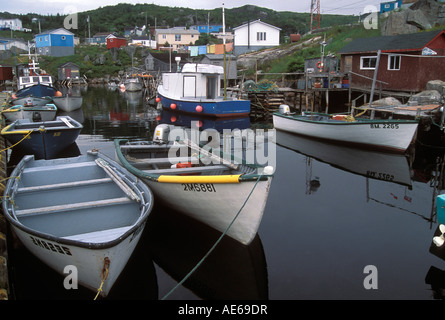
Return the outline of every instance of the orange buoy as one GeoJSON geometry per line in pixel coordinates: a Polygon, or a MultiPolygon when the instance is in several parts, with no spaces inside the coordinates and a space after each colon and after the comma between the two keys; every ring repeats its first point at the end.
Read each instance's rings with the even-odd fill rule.
{"type": "Polygon", "coordinates": [[[155,100],[158,104],[161,100],[158,96],[155,100]]]}
{"type": "Polygon", "coordinates": [[[170,120],[171,120],[172,123],[176,122],[177,119],[176,116],[172,116],[170,120]]]}
{"type": "Polygon", "coordinates": [[[199,106],[196,106],[195,110],[198,112],[202,112],[203,111],[203,107],[201,105],[197,105],[199,106]]]}
{"type": "Polygon", "coordinates": [[[57,97],[61,97],[62,95],[62,93],[60,91],[56,91],[55,96],[57,97]]]}
{"type": "Polygon", "coordinates": [[[172,103],[170,106],[170,108],[174,110],[175,108],[176,110],[176,104],[172,103]]]}

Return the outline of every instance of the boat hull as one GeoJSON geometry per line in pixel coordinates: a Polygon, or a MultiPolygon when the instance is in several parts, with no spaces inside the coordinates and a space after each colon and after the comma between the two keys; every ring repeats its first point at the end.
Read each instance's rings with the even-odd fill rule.
{"type": "Polygon", "coordinates": [[[36,159],[52,159],[58,156],[58,154],[70,145],[75,142],[83,127],[80,123],[69,117],[58,117],[53,121],[32,122],[27,119],[17,120],[2,130],[1,134],[13,145],[17,144],[14,148],[20,149],[23,153],[35,155],[36,159]],[[72,127],[66,125],[60,118],[67,118],[72,125],[72,127]]]}
{"type": "Polygon", "coordinates": [[[81,96],[67,96],[59,97],[55,96],[57,97],[53,97],[53,101],[56,106],[61,110],[67,112],[71,112],[80,109],[82,105],[83,99],[81,96]]]}
{"type": "MultiPolygon", "coordinates": [[[[126,265],[135,248],[139,241],[142,232],[138,231],[133,233],[124,240],[113,247],[102,249],[87,248],[81,247],[58,240],[51,240],[40,237],[34,233],[29,231],[27,232],[13,225],[12,228],[19,239],[28,250],[39,259],[55,271],[65,276],[69,275],[67,267],[73,266],[76,268],[79,284],[93,291],[97,291],[100,288],[102,280],[102,272],[107,268],[106,259],[110,260],[107,277],[102,286],[101,296],[106,297],[126,265]]],[[[144,229],[145,223],[142,227],[144,229]]]]}
{"type": "Polygon", "coordinates": [[[355,146],[377,149],[401,153],[405,152],[413,140],[417,131],[418,121],[404,120],[368,120],[349,122],[338,120],[325,120],[321,121],[315,120],[318,114],[304,116],[290,115],[285,115],[278,113],[273,113],[273,119],[274,127],[277,129],[314,138],[355,146]]]}
{"type": "Polygon", "coordinates": [[[2,113],[6,120],[12,122],[21,119],[27,119],[31,120],[36,119],[40,119],[37,121],[50,121],[55,119],[57,111],[57,106],[50,104],[40,106],[16,106],[3,110],[2,113]]]}
{"type": "Polygon", "coordinates": [[[221,99],[209,100],[204,100],[200,99],[194,100],[185,100],[172,99],[162,94],[162,90],[158,89],[158,96],[163,108],[171,111],[180,112],[202,116],[217,117],[237,117],[249,115],[250,111],[250,100],[225,100],[221,99]],[[196,111],[199,105],[202,109],[198,108],[201,112],[196,111]]]}
{"type": "Polygon", "coordinates": [[[59,273],[68,277],[72,270],[67,271],[65,267],[71,267],[76,269],[78,283],[94,291],[98,291],[102,296],[106,296],[123,270],[138,243],[153,205],[153,196],[148,187],[115,162],[95,152],[88,152],[88,154],[76,157],[51,160],[34,160],[34,156],[25,156],[11,174],[18,179],[9,179],[5,191],[5,196],[8,200],[3,202],[3,211],[14,232],[25,247],[39,259],[59,273]],[[130,198],[127,193],[130,188],[137,197],[130,198]],[[116,176],[120,176],[120,183],[116,182],[116,176]]]}
{"type": "Polygon", "coordinates": [[[254,181],[245,181],[238,183],[167,183],[155,182],[148,179],[142,179],[151,189],[156,197],[166,205],[221,232],[225,232],[228,227],[227,235],[246,245],[248,245],[254,239],[262,219],[272,178],[266,180],[254,181]],[[244,203],[252,190],[254,190],[250,197],[244,205],[244,203]],[[237,218],[236,215],[241,208],[242,209],[237,218]],[[175,195],[173,200],[171,195],[175,195]],[[233,220],[234,222],[230,227],[233,220]]]}
{"type": "MultiPolygon", "coordinates": [[[[170,144],[136,143],[125,144],[126,140],[115,140],[116,156],[121,165],[148,185],[156,197],[166,205],[221,232],[227,232],[227,235],[243,244],[248,245],[254,238],[261,222],[267,201],[270,187],[273,178],[271,174],[258,174],[259,167],[245,165],[251,173],[241,174],[236,170],[227,172],[228,168],[224,165],[220,168],[215,169],[211,166],[203,168],[198,166],[196,170],[204,169],[206,173],[189,175],[181,171],[173,174],[164,170],[143,170],[133,159],[128,161],[134,156],[144,160],[151,161],[150,152],[165,154],[169,152],[170,144]],[[141,152],[147,148],[152,150],[146,155],[140,157],[141,152]],[[222,170],[226,173],[216,173],[222,170]]],[[[181,162],[180,158],[171,158],[170,163],[176,163],[181,162]]]]}

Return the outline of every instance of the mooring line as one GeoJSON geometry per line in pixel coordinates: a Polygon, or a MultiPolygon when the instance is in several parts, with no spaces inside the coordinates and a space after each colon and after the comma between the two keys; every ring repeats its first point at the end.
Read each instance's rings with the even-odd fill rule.
{"type": "Polygon", "coordinates": [[[216,247],[228,231],[237,218],[247,202],[255,189],[263,174],[264,173],[261,173],[258,178],[249,194],[243,204],[234,218],[228,226],[223,233],[217,240],[214,244],[204,256],[187,275],[173,288],[160,300],[164,300],[172,293],[190,277],[196,270],[205,260],[216,247]]]}

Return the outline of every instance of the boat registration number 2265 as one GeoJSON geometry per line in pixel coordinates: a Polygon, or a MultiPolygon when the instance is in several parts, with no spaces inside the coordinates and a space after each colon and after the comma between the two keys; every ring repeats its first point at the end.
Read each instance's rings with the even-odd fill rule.
{"type": "Polygon", "coordinates": [[[370,124],[370,128],[373,129],[399,129],[399,124],[395,123],[381,123],[379,124],[370,124]]]}
{"type": "Polygon", "coordinates": [[[203,192],[216,192],[216,190],[213,184],[214,183],[183,183],[182,185],[184,189],[182,190],[186,191],[203,192]]]}

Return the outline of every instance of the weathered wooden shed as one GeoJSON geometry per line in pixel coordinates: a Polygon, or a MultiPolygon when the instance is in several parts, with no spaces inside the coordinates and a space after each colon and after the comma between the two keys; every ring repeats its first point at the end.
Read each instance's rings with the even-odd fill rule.
{"type": "Polygon", "coordinates": [[[428,81],[433,80],[440,80],[445,81],[444,64],[445,66],[445,30],[399,35],[357,39],[351,42],[338,52],[341,56],[341,72],[352,74],[352,83],[354,87],[363,88],[371,88],[375,71],[377,71],[377,80],[382,81],[382,89],[389,91],[420,92],[424,90],[428,81]],[[379,62],[378,55],[379,49],[381,53],[379,62]],[[375,70],[378,62],[378,69],[375,70]]]}
{"type": "Polygon", "coordinates": [[[13,80],[13,68],[10,66],[1,66],[0,64],[0,83],[1,83],[8,80],[13,80]]]}
{"type": "Polygon", "coordinates": [[[80,77],[80,69],[78,65],[72,62],[67,62],[58,66],[58,80],[61,81],[73,79],[79,79],[80,77]]]}

